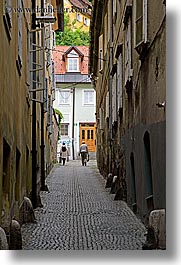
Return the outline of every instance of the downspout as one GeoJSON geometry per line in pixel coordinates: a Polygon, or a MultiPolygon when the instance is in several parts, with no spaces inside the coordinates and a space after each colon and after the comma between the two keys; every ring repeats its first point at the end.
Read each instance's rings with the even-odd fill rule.
{"type": "Polygon", "coordinates": [[[113,171],[112,170],[112,166],[111,168],[112,162],[112,128],[112,75],[113,59],[113,22],[112,24],[113,18],[113,0],[110,0],[110,9],[109,7],[110,13],[110,43],[109,54],[110,52],[109,60],[110,58],[109,65],[110,63],[109,72],[109,127],[110,145],[110,151],[109,158],[110,156],[109,163],[109,172],[113,171]]]}
{"type": "MultiPolygon", "coordinates": [[[[33,208],[36,208],[37,204],[37,160],[36,140],[36,101],[32,101],[32,200],[33,208]]],[[[36,40],[36,32],[34,31],[33,34],[32,40],[34,45],[33,48],[33,79],[35,82],[36,78],[36,63],[35,65],[36,59],[36,46],[35,48],[36,40]]],[[[32,30],[36,29],[36,0],[32,0],[32,11],[33,9],[32,16],[32,30]]],[[[32,89],[36,90],[36,83],[34,82],[32,82],[32,89]]],[[[36,92],[37,91],[33,92],[33,99],[36,99],[36,92]]]]}
{"type": "MultiPolygon", "coordinates": [[[[41,151],[41,190],[43,191],[47,191],[47,188],[45,184],[45,152],[44,129],[44,102],[45,84],[45,64],[44,66],[45,61],[44,56],[45,58],[44,49],[43,52],[43,102],[41,104],[41,147],[40,145],[41,151]]],[[[45,46],[44,43],[44,23],[41,23],[41,34],[42,42],[43,50],[45,46]]],[[[44,16],[44,0],[41,0],[41,16],[44,16]]]]}
{"type": "Polygon", "coordinates": [[[75,160],[75,155],[74,140],[74,133],[75,135],[74,129],[75,115],[75,88],[74,86],[72,90],[73,94],[73,98],[72,111],[72,152],[73,160],[75,160]]]}

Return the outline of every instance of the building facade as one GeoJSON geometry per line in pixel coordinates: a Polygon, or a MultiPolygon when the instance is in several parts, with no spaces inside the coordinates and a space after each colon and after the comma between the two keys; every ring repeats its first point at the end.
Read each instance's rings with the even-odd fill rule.
{"type": "MultiPolygon", "coordinates": [[[[0,225],[6,233],[8,240],[12,219],[22,223],[20,215],[20,209],[25,196],[31,197],[34,207],[38,206],[38,199],[40,190],[45,183],[45,177],[52,166],[53,162],[53,155],[52,151],[53,141],[53,110],[52,105],[55,89],[55,83],[53,77],[53,63],[51,50],[53,46],[53,30],[58,29],[58,20],[61,18],[56,13],[57,21],[53,24],[47,23],[43,25],[38,22],[38,17],[51,14],[42,14],[35,9],[37,6],[42,8],[42,1],[28,1],[20,0],[14,1],[8,0],[4,0],[0,2],[1,58],[0,59],[0,131],[0,225]]],[[[51,5],[55,7],[63,1],[44,1],[43,6],[51,5]]],[[[52,12],[51,17],[55,16],[52,12]]]]}
{"type": "Polygon", "coordinates": [[[90,24],[91,10],[92,6],[90,2],[87,0],[81,0],[83,1],[75,0],[64,0],[64,9],[66,14],[69,14],[70,21],[69,22],[72,29],[73,30],[77,28],[81,28],[82,31],[88,32],[89,30],[90,24]]]}
{"type": "Polygon", "coordinates": [[[60,152],[61,143],[65,142],[69,148],[70,159],[78,159],[79,148],[83,140],[87,143],[90,153],[91,157],[95,159],[96,145],[96,137],[95,114],[95,92],[91,83],[88,73],[88,54],[89,48],[86,46],[56,46],[56,50],[54,52],[55,69],[56,79],[56,95],[54,103],[54,108],[60,110],[63,116],[63,120],[61,122],[61,138],[59,142],[58,152],[60,152]]]}
{"type": "Polygon", "coordinates": [[[166,117],[165,112],[166,90],[166,46],[166,18],[165,1],[129,0],[120,1],[118,0],[111,0],[107,1],[99,0],[93,2],[93,8],[91,22],[91,43],[90,48],[89,71],[92,76],[92,81],[96,90],[97,146],[97,159],[99,170],[106,178],[109,172],[118,177],[116,183],[117,198],[126,199],[128,203],[141,217],[147,223],[150,211],[154,209],[166,208],[166,117]]]}

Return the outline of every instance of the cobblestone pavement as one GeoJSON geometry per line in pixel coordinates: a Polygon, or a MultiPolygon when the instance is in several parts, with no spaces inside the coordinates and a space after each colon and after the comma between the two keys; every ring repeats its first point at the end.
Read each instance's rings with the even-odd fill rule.
{"type": "Polygon", "coordinates": [[[131,250],[142,249],[142,246],[145,241],[145,235],[146,230],[142,223],[137,218],[124,201],[113,201],[114,197],[110,194],[108,189],[105,189],[105,180],[98,172],[95,161],[90,161],[87,167],[82,167],[79,161],[70,161],[64,166],[55,166],[51,173],[47,178],[46,182],[50,192],[41,192],[41,197],[44,207],[36,209],[35,213],[37,221],[36,223],[26,224],[22,226],[23,245],[23,249],[28,250],[126,250],[131,250]]]}

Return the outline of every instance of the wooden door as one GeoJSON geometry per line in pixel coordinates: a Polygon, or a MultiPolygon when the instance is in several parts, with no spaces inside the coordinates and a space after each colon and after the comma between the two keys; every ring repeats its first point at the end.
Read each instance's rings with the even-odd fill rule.
{"type": "Polygon", "coordinates": [[[87,144],[89,152],[95,152],[96,150],[96,124],[94,123],[86,123],[84,124],[80,124],[80,146],[82,143],[82,141],[85,141],[86,145],[87,144]]]}

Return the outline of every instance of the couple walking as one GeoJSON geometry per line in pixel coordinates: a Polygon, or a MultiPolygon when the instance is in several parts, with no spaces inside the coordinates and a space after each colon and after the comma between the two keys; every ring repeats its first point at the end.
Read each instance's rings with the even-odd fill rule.
{"type": "MultiPolygon", "coordinates": [[[[83,140],[81,147],[80,145],[80,149],[79,154],[80,156],[81,154],[82,166],[86,166],[88,161],[89,161],[89,156],[88,147],[83,140]]],[[[69,154],[68,153],[67,147],[66,146],[64,142],[62,145],[62,146],[60,154],[61,158],[62,162],[63,160],[63,165],[65,165],[65,162],[69,154]]]]}

